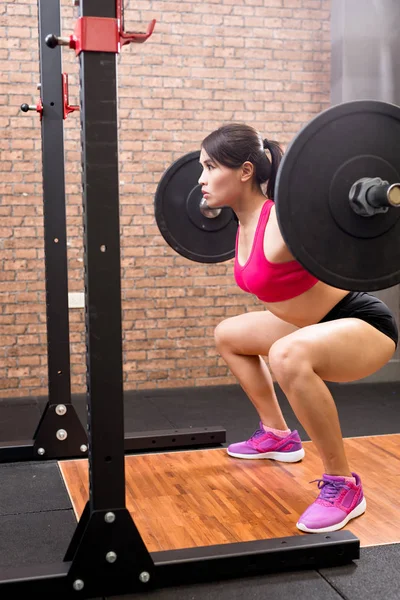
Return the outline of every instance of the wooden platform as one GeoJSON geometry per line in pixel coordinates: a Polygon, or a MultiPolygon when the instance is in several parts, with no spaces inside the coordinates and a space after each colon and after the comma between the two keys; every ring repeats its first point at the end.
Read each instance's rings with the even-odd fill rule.
{"type": "MultiPolygon", "coordinates": [[[[317,495],[317,483],[308,483],[322,475],[321,463],[312,442],[304,443],[306,455],[301,463],[285,464],[267,460],[247,461],[229,457],[224,449],[205,450],[126,456],[126,504],[150,553],[165,550],[308,534],[298,531],[295,525],[298,517],[317,495]]],[[[346,528],[359,538],[362,547],[400,542],[400,434],[392,435],[352,438],[344,440],[351,468],[362,476],[364,491],[367,501],[367,510],[364,515],[350,522],[346,528]]],[[[78,520],[88,499],[88,461],[82,459],[58,463],[78,520]]]]}

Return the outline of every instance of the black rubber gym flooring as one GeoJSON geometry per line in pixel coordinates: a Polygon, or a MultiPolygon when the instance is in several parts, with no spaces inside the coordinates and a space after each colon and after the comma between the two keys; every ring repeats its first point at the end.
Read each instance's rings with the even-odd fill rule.
{"type": "MultiPolygon", "coordinates": [[[[119,597],[156,600],[278,600],[292,598],[299,600],[340,600],[400,600],[400,543],[361,549],[360,559],[349,565],[317,571],[301,571],[158,590],[150,593],[119,597]]],[[[57,562],[62,560],[76,526],[73,510],[56,461],[0,464],[0,566],[13,566],[57,562]]],[[[237,386],[160,390],[125,393],[125,432],[218,425],[227,430],[227,444],[248,437],[258,425],[257,415],[241,389],[237,386]]],[[[350,437],[400,433],[400,383],[364,384],[330,385],[337,404],[344,437],[350,437]]],[[[0,441],[31,439],[45,402],[43,399],[30,398],[18,400],[0,400],[0,441]]],[[[298,429],[304,441],[309,439],[297,421],[282,393],[276,389],[289,427],[298,429]]],[[[84,423],[86,412],[84,397],[76,397],[73,401],[84,423]]]]}

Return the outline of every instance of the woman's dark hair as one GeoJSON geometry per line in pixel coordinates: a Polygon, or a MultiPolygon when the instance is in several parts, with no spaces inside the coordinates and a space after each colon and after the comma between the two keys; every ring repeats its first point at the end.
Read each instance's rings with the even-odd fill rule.
{"type": "Polygon", "coordinates": [[[240,168],[244,162],[249,161],[254,165],[256,181],[260,184],[267,182],[267,197],[273,200],[276,176],[283,152],[278,142],[263,139],[257,131],[249,125],[238,123],[232,123],[220,127],[207,136],[202,142],[202,146],[211,159],[224,166],[235,169],[240,168]],[[271,162],[265,153],[267,148],[271,155],[271,162]]]}

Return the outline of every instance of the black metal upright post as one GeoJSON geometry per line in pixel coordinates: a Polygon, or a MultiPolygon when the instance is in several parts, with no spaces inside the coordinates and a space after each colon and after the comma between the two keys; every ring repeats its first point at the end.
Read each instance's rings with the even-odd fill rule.
{"type": "Polygon", "coordinates": [[[86,456],[87,446],[87,435],[71,402],[70,349],[69,326],[67,233],[65,189],[64,156],[64,103],[61,48],[50,49],[45,43],[46,34],[55,26],[60,32],[60,4],[51,0],[38,0],[41,97],[43,107],[42,130],[42,152],[45,260],[48,362],[48,377],[49,399],[47,405],[34,435],[34,450],[36,456],[42,456],[47,452],[52,457],[64,457],[81,455],[86,456]]]}
{"type": "Polygon", "coordinates": [[[13,460],[46,459],[86,456],[87,446],[87,435],[71,402],[70,349],[69,325],[67,237],[64,158],[64,108],[61,47],[51,49],[44,43],[48,31],[60,32],[60,3],[53,0],[38,0],[39,55],[40,59],[40,100],[37,106],[22,105],[22,111],[33,110],[40,111],[42,151],[43,220],[44,236],[46,303],[48,382],[48,400],[31,440],[0,443],[0,460],[5,462],[13,460]]]}
{"type": "MultiPolygon", "coordinates": [[[[81,52],[80,57],[82,172],[84,222],[84,245],[88,390],[89,479],[91,510],[111,507],[120,508],[125,506],[124,455],[124,428],[121,287],[118,152],[117,94],[116,54],[104,52],[81,52]]],[[[115,18],[115,0],[81,0],[81,17],[94,16],[115,18]]]]}
{"type": "Polygon", "coordinates": [[[45,33],[55,26],[60,30],[60,4],[51,0],[40,0],[38,4],[39,33],[40,75],[41,96],[45,117],[41,120],[42,136],[42,159],[45,253],[46,296],[47,322],[49,399],[52,403],[56,402],[64,404],[69,403],[71,399],[68,294],[68,274],[64,159],[62,72],[61,47],[51,50],[44,42],[45,33]]]}
{"type": "MultiPolygon", "coordinates": [[[[87,593],[96,593],[95,574],[103,579],[103,589],[107,590],[107,582],[111,583],[110,591],[114,588],[116,574],[121,583],[117,587],[123,592],[126,588],[126,578],[134,566],[140,571],[148,573],[153,571],[153,563],[141,537],[126,507],[125,500],[125,465],[123,381],[119,190],[117,78],[116,51],[83,51],[79,54],[80,66],[80,87],[83,203],[87,367],[87,398],[89,453],[89,499],[64,559],[73,563],[68,577],[72,583],[86,580],[87,593]],[[103,574],[98,573],[99,565],[105,563],[103,574]]],[[[116,19],[116,0],[80,0],[80,17],[116,19]]]]}

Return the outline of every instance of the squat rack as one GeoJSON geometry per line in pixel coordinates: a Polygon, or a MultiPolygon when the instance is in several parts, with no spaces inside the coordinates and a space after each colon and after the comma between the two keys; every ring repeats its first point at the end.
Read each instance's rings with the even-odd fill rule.
{"type": "MultiPolygon", "coordinates": [[[[91,598],[147,591],[157,587],[303,568],[313,569],[347,563],[359,557],[359,540],[349,531],[282,538],[149,553],[125,503],[122,331],[120,259],[118,146],[117,89],[116,56],[124,43],[145,41],[152,33],[153,21],[146,34],[124,34],[121,0],[80,0],[79,9],[80,15],[73,35],[67,38],[57,36],[51,31],[42,32],[49,46],[67,45],[74,49],[80,61],[80,98],[83,201],[87,360],[87,389],[89,485],[89,498],[62,562],[46,565],[0,569],[0,595],[11,598],[16,593],[37,594],[44,598],[91,598]]],[[[43,96],[44,113],[47,104],[43,96]]]]}
{"type": "MultiPolygon", "coordinates": [[[[53,0],[38,0],[39,51],[40,63],[40,98],[35,105],[23,104],[20,109],[24,112],[35,111],[40,115],[42,148],[46,306],[48,374],[48,400],[31,440],[6,441],[0,442],[0,462],[12,462],[32,460],[48,460],[87,457],[88,442],[86,430],[82,425],[71,399],[68,288],[68,276],[63,124],[68,115],[80,108],[69,104],[68,85],[68,75],[62,72],[62,62],[61,47],[56,43],[60,33],[60,3],[53,0]],[[51,49],[44,41],[49,32],[53,33],[55,46],[51,49]]],[[[167,449],[213,447],[223,444],[226,440],[226,431],[217,425],[204,428],[198,427],[141,432],[131,432],[124,435],[124,451],[129,454],[167,449]]],[[[120,29],[120,45],[130,42],[130,36],[120,29]]],[[[117,19],[122,20],[122,4],[119,0],[116,7],[117,19]]],[[[78,31],[77,39],[82,38],[78,31]]],[[[102,35],[101,28],[97,35],[102,35]]]]}

